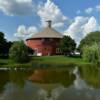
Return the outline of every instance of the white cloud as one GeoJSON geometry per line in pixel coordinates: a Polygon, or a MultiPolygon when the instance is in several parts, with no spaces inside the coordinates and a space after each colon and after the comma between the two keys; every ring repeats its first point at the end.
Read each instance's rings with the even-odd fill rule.
{"type": "Polygon", "coordinates": [[[32,34],[32,35],[38,32],[37,28],[33,26],[30,26],[27,31],[27,33],[32,34]]]}
{"type": "Polygon", "coordinates": [[[90,14],[94,12],[100,12],[100,5],[96,5],[95,7],[90,7],[86,9],[85,8],[85,13],[90,14]]]}
{"type": "Polygon", "coordinates": [[[67,35],[71,36],[74,40],[75,38],[75,40],[79,45],[80,40],[85,37],[88,33],[93,31],[100,30],[100,27],[97,22],[96,18],[92,16],[93,17],[88,18],[88,17],[77,16],[79,17],[75,17],[74,22],[69,26],[67,30],[65,30],[64,34],[67,35]]]}
{"type": "Polygon", "coordinates": [[[0,0],[0,10],[6,14],[9,15],[13,16],[14,15],[32,15],[34,11],[34,6],[32,0],[0,0]]]}
{"type": "Polygon", "coordinates": [[[65,17],[57,5],[54,4],[51,0],[47,0],[47,2],[45,4],[39,5],[37,14],[38,14],[41,20],[42,26],[46,26],[46,25],[45,21],[50,20],[52,20],[53,24],[53,27],[60,27],[64,25],[64,23],[67,19],[67,17],[65,17]]]}
{"type": "Polygon", "coordinates": [[[94,31],[99,30],[100,26],[99,26],[95,17],[91,17],[88,21],[84,26],[84,28],[83,32],[86,37],[86,34],[91,32],[94,31]]]}
{"type": "Polygon", "coordinates": [[[22,34],[26,34],[26,27],[23,25],[22,25],[18,27],[17,32],[22,34]]]}
{"type": "Polygon", "coordinates": [[[83,25],[87,22],[88,18],[86,17],[78,16],[74,18],[74,21],[68,28],[64,33],[65,35],[69,35],[70,36],[74,39],[75,39],[76,43],[77,41],[78,43],[83,36],[82,32],[81,34],[83,27],[83,25]]]}
{"type": "Polygon", "coordinates": [[[88,14],[92,13],[94,9],[90,7],[91,8],[88,8],[84,11],[88,14]]]}
{"type": "Polygon", "coordinates": [[[28,38],[31,38],[33,34],[37,33],[38,31],[36,27],[35,26],[31,26],[28,28],[27,29],[24,25],[20,25],[17,30],[17,31],[14,35],[14,37],[18,39],[19,40],[24,40],[28,38]]]}
{"type": "Polygon", "coordinates": [[[97,12],[100,12],[100,5],[97,5],[95,8],[97,12]]]}

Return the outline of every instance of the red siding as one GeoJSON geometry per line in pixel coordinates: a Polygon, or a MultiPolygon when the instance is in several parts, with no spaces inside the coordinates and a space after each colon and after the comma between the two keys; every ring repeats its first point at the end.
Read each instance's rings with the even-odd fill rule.
{"type": "Polygon", "coordinates": [[[36,50],[38,50],[37,53],[42,53],[43,56],[48,55],[56,55],[56,49],[58,46],[60,39],[56,38],[52,39],[48,40],[50,41],[45,41],[42,39],[30,39],[26,40],[27,42],[27,46],[28,46],[34,50],[38,49],[36,50]]]}

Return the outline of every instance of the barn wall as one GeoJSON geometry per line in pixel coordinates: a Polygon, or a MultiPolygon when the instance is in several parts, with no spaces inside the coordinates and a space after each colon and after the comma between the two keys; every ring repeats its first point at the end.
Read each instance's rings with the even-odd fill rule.
{"type": "Polygon", "coordinates": [[[28,46],[37,52],[38,55],[39,53],[43,55],[43,56],[48,55],[56,55],[56,53],[57,55],[56,50],[59,44],[60,40],[61,39],[55,38],[54,39],[50,39],[49,41],[46,40],[45,42],[45,39],[30,39],[26,40],[27,44],[27,46],[28,46]]]}

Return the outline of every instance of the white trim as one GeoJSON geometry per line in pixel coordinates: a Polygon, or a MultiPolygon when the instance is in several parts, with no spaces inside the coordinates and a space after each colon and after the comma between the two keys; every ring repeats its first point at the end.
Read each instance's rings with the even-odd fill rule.
{"type": "Polygon", "coordinates": [[[56,48],[56,53],[61,53],[62,52],[60,48],[56,48]]]}

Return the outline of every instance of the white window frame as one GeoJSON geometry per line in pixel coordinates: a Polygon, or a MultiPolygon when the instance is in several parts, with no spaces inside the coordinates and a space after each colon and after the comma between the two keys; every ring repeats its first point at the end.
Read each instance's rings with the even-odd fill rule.
{"type": "Polygon", "coordinates": [[[61,49],[60,48],[56,48],[56,53],[61,53],[61,49]]]}

